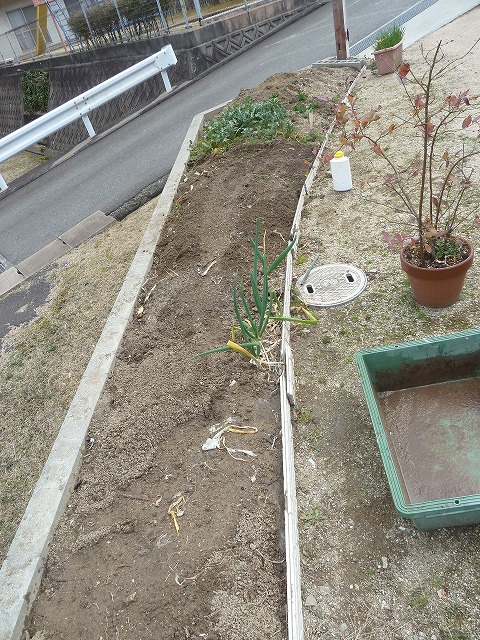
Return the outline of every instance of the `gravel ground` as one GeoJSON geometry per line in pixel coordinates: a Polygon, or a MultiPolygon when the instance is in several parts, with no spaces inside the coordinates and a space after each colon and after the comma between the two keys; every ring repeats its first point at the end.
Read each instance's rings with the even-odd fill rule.
{"type": "MultiPolygon", "coordinates": [[[[306,639],[312,639],[473,640],[480,637],[479,613],[478,526],[420,531],[408,520],[401,519],[395,512],[354,361],[358,349],[476,328],[480,323],[478,300],[480,267],[477,261],[469,272],[460,301],[447,309],[430,309],[415,303],[396,254],[388,251],[381,238],[381,230],[402,230],[401,222],[375,177],[380,167],[365,146],[350,154],[354,186],[349,193],[333,193],[330,176],[320,173],[303,216],[301,244],[295,275],[300,276],[312,259],[318,255],[318,264],[341,262],[356,265],[368,275],[368,285],[363,294],[352,303],[320,311],[320,330],[297,333],[293,343],[297,383],[296,455],[306,639]]],[[[358,99],[361,113],[382,103],[382,127],[406,114],[402,88],[394,76],[380,77],[365,69],[358,84],[358,99]]],[[[427,50],[440,39],[450,41],[444,49],[453,59],[464,53],[476,38],[475,25],[480,13],[476,10],[422,41],[427,50]]],[[[478,50],[451,73],[441,90],[455,92],[470,88],[474,95],[478,86],[478,50]]],[[[411,138],[391,136],[389,153],[408,162],[415,153],[411,138]]],[[[403,55],[417,70],[422,61],[418,44],[403,55]]],[[[472,225],[465,231],[477,247],[480,240],[479,230],[472,225]]],[[[479,190],[472,191],[471,203],[478,202],[479,190]]]]}

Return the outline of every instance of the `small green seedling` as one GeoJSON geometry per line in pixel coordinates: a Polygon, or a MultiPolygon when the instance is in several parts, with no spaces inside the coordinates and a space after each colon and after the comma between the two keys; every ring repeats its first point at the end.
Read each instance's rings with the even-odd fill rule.
{"type": "Polygon", "coordinates": [[[316,507],[304,512],[300,516],[300,520],[307,524],[315,524],[320,521],[325,517],[323,512],[320,508],[316,507]]]}

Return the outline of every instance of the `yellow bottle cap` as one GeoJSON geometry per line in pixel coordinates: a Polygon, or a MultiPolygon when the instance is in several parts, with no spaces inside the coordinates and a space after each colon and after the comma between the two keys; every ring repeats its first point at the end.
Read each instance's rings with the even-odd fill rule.
{"type": "Polygon", "coordinates": [[[334,158],[340,158],[344,157],[344,155],[343,151],[338,151],[334,153],[334,158]]]}

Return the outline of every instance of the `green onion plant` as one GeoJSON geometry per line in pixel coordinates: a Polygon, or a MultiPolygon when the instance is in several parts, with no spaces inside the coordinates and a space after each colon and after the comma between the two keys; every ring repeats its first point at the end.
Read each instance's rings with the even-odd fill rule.
{"type": "Polygon", "coordinates": [[[312,313],[305,309],[301,309],[306,317],[302,318],[287,317],[273,315],[273,307],[278,300],[275,294],[270,290],[268,277],[283,261],[294,246],[296,239],[294,235],[287,246],[272,263],[268,264],[265,246],[261,250],[259,240],[259,223],[257,219],[255,237],[247,238],[253,250],[253,266],[249,278],[251,303],[248,301],[242,281],[237,272],[234,278],[233,287],[233,306],[238,325],[232,329],[232,340],[227,341],[227,345],[207,351],[198,355],[204,355],[220,351],[233,350],[256,360],[260,359],[262,348],[262,338],[269,324],[273,322],[292,322],[304,324],[315,324],[319,321],[312,313]],[[235,330],[240,330],[244,341],[238,344],[235,340],[235,330]]]}

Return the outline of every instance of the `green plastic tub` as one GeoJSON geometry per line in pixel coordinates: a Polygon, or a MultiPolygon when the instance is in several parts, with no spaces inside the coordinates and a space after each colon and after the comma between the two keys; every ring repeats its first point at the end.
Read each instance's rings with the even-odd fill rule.
{"type": "Polygon", "coordinates": [[[377,347],[356,352],[356,362],[396,510],[403,517],[412,519],[418,528],[427,529],[480,523],[480,329],[405,343],[377,347]]]}

